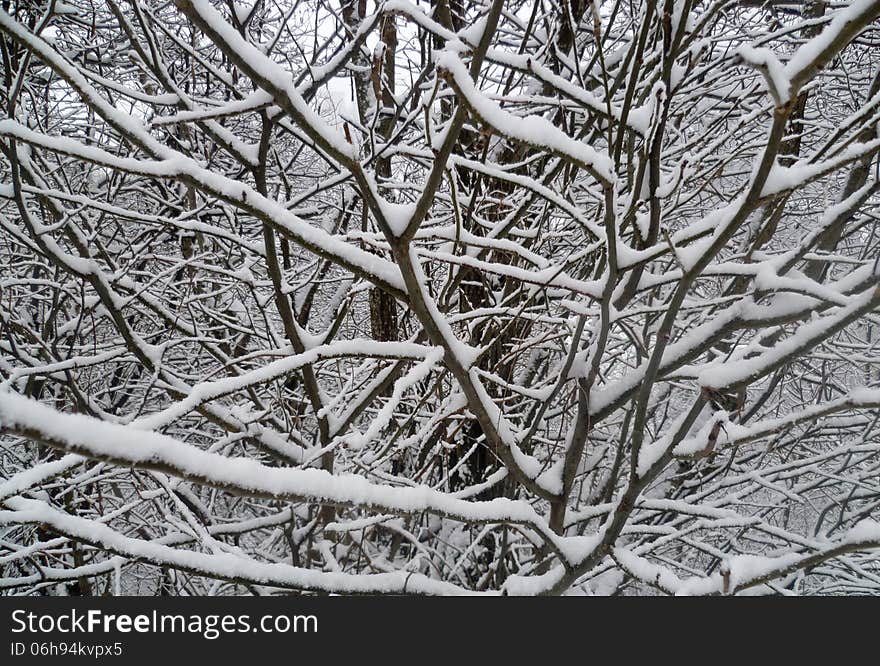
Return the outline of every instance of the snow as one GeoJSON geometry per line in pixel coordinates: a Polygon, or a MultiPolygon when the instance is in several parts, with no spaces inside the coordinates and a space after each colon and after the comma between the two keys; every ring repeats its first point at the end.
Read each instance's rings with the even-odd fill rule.
{"type": "Polygon", "coordinates": [[[437,347],[429,352],[421,362],[416,365],[407,373],[394,382],[391,398],[384,404],[370,424],[366,433],[355,435],[349,435],[346,439],[349,446],[354,449],[362,449],[375,438],[390,422],[394,412],[405,392],[421,381],[425,379],[442,359],[444,351],[442,347],[437,347]]]}
{"type": "Polygon", "coordinates": [[[791,94],[791,83],[786,74],[786,70],[773,51],[766,48],[756,48],[749,45],[742,45],[737,52],[746,63],[760,70],[765,77],[769,91],[777,106],[783,106],[789,101],[791,94]]]}
{"type": "Polygon", "coordinates": [[[239,0],[232,5],[235,12],[238,22],[242,24],[244,23],[253,11],[254,5],[248,2],[242,2],[239,0]]]}
{"type": "Polygon", "coordinates": [[[509,596],[533,596],[543,594],[561,580],[563,579],[565,572],[564,568],[560,566],[556,566],[546,573],[538,575],[526,576],[514,574],[507,577],[502,587],[502,594],[509,596]]]}
{"type": "Polygon", "coordinates": [[[477,90],[470,78],[469,72],[458,56],[446,50],[438,58],[436,64],[439,71],[448,73],[452,84],[470,108],[479,116],[481,120],[501,134],[533,146],[546,148],[557,154],[564,156],[588,170],[605,183],[614,183],[616,179],[612,162],[608,156],[600,153],[585,143],[567,135],[545,118],[533,115],[522,117],[511,114],[477,90]]]}
{"type": "Polygon", "coordinates": [[[814,63],[835,41],[850,23],[861,18],[866,15],[875,17],[880,13],[875,0],[853,0],[834,13],[832,20],[818,35],[799,47],[792,57],[788,61],[785,68],[785,75],[792,79],[798,77],[814,63]]]}
{"type": "Polygon", "coordinates": [[[715,389],[720,389],[741,384],[752,378],[761,376],[784,362],[787,357],[802,348],[809,348],[832,333],[840,325],[861,313],[874,308],[880,301],[880,295],[873,289],[869,289],[852,299],[849,304],[824,317],[819,317],[802,325],[790,336],[778,342],[772,347],[748,359],[738,359],[734,362],[729,363],[721,361],[707,366],[699,375],[699,381],[702,386],[715,389]]]}
{"type": "Polygon", "coordinates": [[[684,412],[668,426],[664,435],[652,441],[644,443],[639,451],[638,463],[636,467],[636,471],[638,475],[644,477],[649,471],[663,456],[668,450],[672,442],[672,438],[684,422],[688,413],[684,412]]]}
{"type": "Polygon", "coordinates": [[[8,498],[22,493],[28,489],[64,472],[84,462],[87,459],[75,454],[68,454],[59,459],[43,463],[18,473],[0,483],[0,502],[8,498]]]}
{"type": "Polygon", "coordinates": [[[201,120],[209,118],[213,119],[245,113],[263,108],[272,102],[272,96],[266,91],[260,89],[251,93],[243,99],[231,101],[221,105],[188,111],[181,111],[165,116],[154,117],[151,121],[152,126],[156,126],[201,120]]]}
{"type": "Polygon", "coordinates": [[[852,36],[880,12],[877,1],[851,0],[797,25],[763,26],[739,6],[708,14],[675,0],[667,12],[620,12],[594,1],[592,16],[608,34],[601,51],[553,52],[560,16],[504,9],[496,35],[484,35],[489,4],[475,5],[458,33],[437,23],[423,2],[386,0],[348,26],[308,3],[239,31],[252,10],[273,17],[286,10],[249,1],[179,0],[180,14],[140,3],[148,28],[170,47],[139,52],[121,30],[111,53],[61,52],[87,39],[96,8],[57,6],[78,17],[43,18],[38,33],[0,10],[0,30],[36,63],[20,72],[23,94],[12,118],[0,119],[0,139],[15,147],[20,170],[0,175],[0,331],[0,564],[15,574],[0,578],[2,590],[59,591],[75,577],[98,576],[125,594],[136,562],[190,572],[193,593],[232,593],[250,585],[340,593],[507,594],[658,592],[671,595],[787,594],[875,590],[880,528],[875,511],[878,407],[876,210],[877,103],[867,43],[852,36]],[[383,139],[370,73],[372,58],[389,51],[376,29],[390,16],[398,32],[392,141],[383,139]],[[767,130],[805,89],[809,95],[801,153],[771,164],[767,130]],[[398,342],[373,340],[374,288],[395,298],[398,342]],[[281,278],[268,274],[262,232],[271,229],[284,252],[281,278]],[[260,115],[272,121],[268,164],[259,164],[260,115]],[[459,130],[452,117],[468,122],[442,164],[435,149],[459,130]],[[695,403],[718,390],[735,399],[737,406],[695,403]],[[436,193],[420,200],[426,174],[442,174],[436,193]],[[671,60],[662,47],[670,27],[682,48],[671,60]],[[587,434],[579,460],[566,457],[585,423],[587,434]],[[662,354],[654,353],[663,317],[670,327],[662,354]],[[92,560],[80,566],[72,554],[85,541],[92,560]],[[725,33],[729,20],[751,26],[747,34],[725,33]],[[390,159],[391,177],[379,173],[378,156],[390,159]],[[760,163],[771,165],[765,183],[755,183],[760,163]],[[778,203],[785,214],[766,223],[778,203]]]}
{"type": "Polygon", "coordinates": [[[723,431],[729,421],[730,414],[723,410],[717,410],[701,425],[698,431],[690,436],[683,439],[673,450],[674,455],[682,457],[697,456],[701,454],[710,452],[717,442],[711,440],[711,434],[717,425],[716,436],[721,431],[723,431]]]}
{"type": "Polygon", "coordinates": [[[365,339],[353,339],[316,346],[300,354],[293,354],[246,373],[193,386],[188,392],[187,397],[174,403],[163,411],[137,419],[131,423],[132,427],[148,430],[157,429],[186,414],[205,402],[233,393],[257,384],[271,381],[288,376],[294,371],[323,359],[358,356],[423,359],[431,361],[432,367],[437,359],[437,350],[412,343],[392,342],[381,342],[365,339]]]}
{"type": "Polygon", "coordinates": [[[542,524],[541,520],[528,503],[500,498],[484,502],[473,502],[456,499],[427,487],[400,488],[373,484],[362,477],[353,475],[334,476],[323,470],[269,467],[249,458],[231,458],[208,452],[165,435],[102,421],[80,414],[62,414],[44,405],[11,393],[2,393],[0,397],[0,430],[36,432],[41,439],[65,450],[98,459],[112,460],[124,465],[169,468],[186,478],[234,491],[283,499],[310,499],[342,504],[355,504],[408,513],[428,510],[467,520],[496,522],[505,520],[542,524]]]}
{"type": "Polygon", "coordinates": [[[371,574],[349,574],[338,572],[322,572],[281,563],[267,563],[230,553],[207,554],[200,552],[173,548],[164,544],[127,537],[98,522],[63,513],[40,501],[21,499],[12,499],[5,502],[13,511],[0,511],[0,524],[17,523],[34,523],[48,525],[61,532],[102,546],[111,551],[128,557],[166,564],[185,570],[203,572],[214,577],[309,590],[320,590],[338,593],[373,593],[386,592],[454,595],[467,594],[466,590],[451,584],[431,579],[416,573],[400,572],[371,574]]]}
{"type": "Polygon", "coordinates": [[[395,236],[399,237],[403,235],[414,215],[416,207],[416,203],[395,203],[389,202],[380,196],[378,197],[384,217],[395,236]]]}
{"type": "MultiPolygon", "coordinates": [[[[88,146],[67,137],[49,136],[30,130],[13,120],[2,120],[0,124],[0,136],[13,136],[48,149],[80,157],[86,160],[129,172],[171,178],[184,175],[191,178],[202,187],[223,198],[251,207],[266,216],[307,247],[312,247],[353,266],[403,291],[404,286],[398,269],[387,260],[352,245],[318,227],[313,226],[292,213],[281,204],[260,194],[251,187],[198,165],[195,161],[169,149],[157,148],[158,152],[170,156],[162,161],[121,158],[96,147],[88,146]]],[[[87,260],[70,258],[79,264],[78,273],[91,272],[87,260]]],[[[143,128],[132,128],[138,134],[144,132],[143,128]]]]}
{"type": "Polygon", "coordinates": [[[755,439],[774,433],[783,431],[799,423],[817,419],[827,414],[849,409],[869,409],[880,405],[880,389],[864,387],[860,387],[852,390],[846,394],[836,399],[801,408],[797,412],[776,418],[767,418],[744,425],[736,423],[727,422],[719,434],[718,441],[718,446],[755,439]]]}
{"type": "Polygon", "coordinates": [[[761,196],[771,196],[786,191],[792,190],[808,182],[833,171],[850,162],[875,153],[880,149],[880,139],[875,139],[864,143],[855,143],[842,150],[832,159],[816,162],[802,161],[787,167],[774,163],[762,189],[761,196]]]}
{"type": "Polygon", "coordinates": [[[849,544],[866,544],[875,546],[880,545],[880,522],[869,519],[863,519],[848,531],[843,538],[843,542],[849,544]]]}
{"type": "Polygon", "coordinates": [[[674,594],[682,588],[682,581],[672,572],[656,565],[624,548],[614,548],[613,553],[614,559],[631,575],[641,580],[657,586],[664,590],[674,594]]]}
{"type": "Polygon", "coordinates": [[[292,76],[288,71],[265,55],[262,51],[246,40],[216,11],[208,0],[187,0],[179,3],[188,7],[201,18],[226,48],[247,64],[255,76],[275,89],[271,91],[280,107],[289,109],[303,124],[316,133],[320,141],[337,154],[351,161],[357,157],[352,144],[348,143],[341,133],[327,125],[324,121],[308,104],[297,89],[292,76]],[[283,99],[277,99],[278,95],[283,95],[283,99]]]}
{"type": "Polygon", "coordinates": [[[419,252],[420,256],[432,259],[438,259],[479,269],[482,273],[494,274],[511,278],[517,281],[541,287],[558,287],[596,299],[601,298],[602,290],[602,285],[600,281],[587,281],[575,279],[570,276],[560,266],[548,266],[536,271],[527,270],[507,264],[487,262],[466,256],[459,256],[446,252],[439,252],[424,250],[419,252]]]}

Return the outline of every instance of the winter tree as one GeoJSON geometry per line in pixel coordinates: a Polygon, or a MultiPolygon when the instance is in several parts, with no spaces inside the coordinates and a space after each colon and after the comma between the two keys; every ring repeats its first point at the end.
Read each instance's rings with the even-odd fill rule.
{"type": "Polygon", "coordinates": [[[0,22],[0,583],[3,594],[227,594],[356,593],[457,594],[880,594],[880,19],[880,0],[247,0],[2,0],[0,22]]]}

